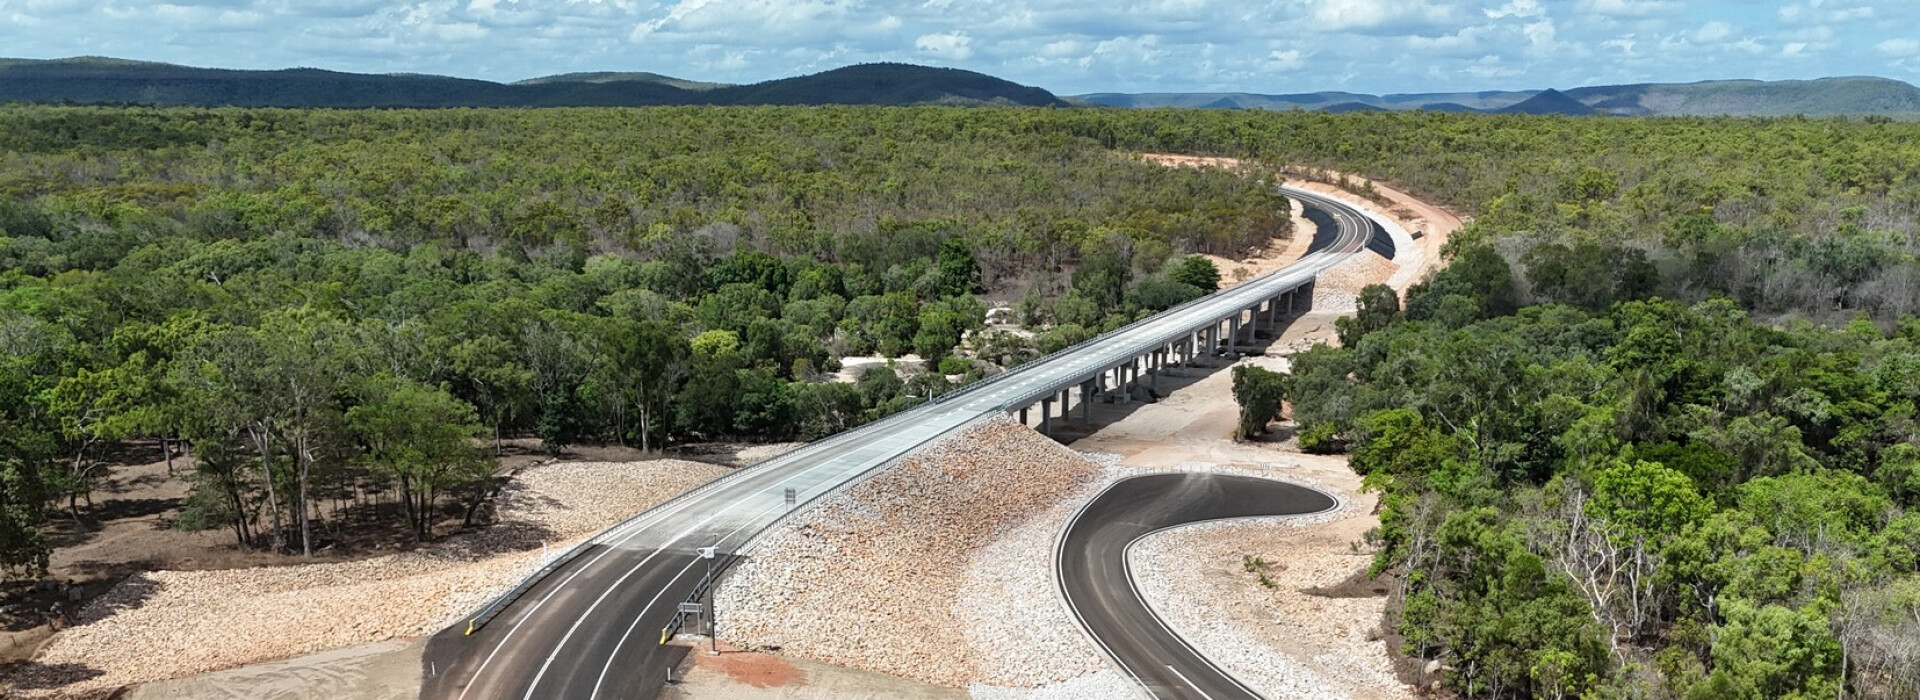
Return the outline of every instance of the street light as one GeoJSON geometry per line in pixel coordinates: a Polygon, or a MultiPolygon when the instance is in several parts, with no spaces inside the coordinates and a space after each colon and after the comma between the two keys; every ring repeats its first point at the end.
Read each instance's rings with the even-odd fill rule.
{"type": "Polygon", "coordinates": [[[710,655],[717,655],[717,582],[714,577],[717,546],[710,546],[697,549],[700,558],[707,561],[707,582],[709,603],[708,614],[710,645],[710,655]]]}

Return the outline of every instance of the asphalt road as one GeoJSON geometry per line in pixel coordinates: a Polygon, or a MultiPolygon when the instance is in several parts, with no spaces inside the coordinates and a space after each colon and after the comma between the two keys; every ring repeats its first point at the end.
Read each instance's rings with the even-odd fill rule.
{"type": "MultiPolygon", "coordinates": [[[[1245,476],[1185,473],[1148,475],[1119,481],[1096,498],[1075,517],[1061,541],[1057,564],[1061,589],[1075,615],[1113,661],[1157,698],[1184,700],[1223,700],[1261,697],[1195,651],[1152,612],[1136,588],[1125,557],[1128,547],[1143,536],[1158,530],[1189,523],[1229,518],[1316,513],[1337,505],[1327,494],[1304,487],[1245,476]]],[[[1195,600],[1179,604],[1206,606],[1210,601],[1195,600]]]]}
{"type": "Polygon", "coordinates": [[[1301,285],[1364,247],[1377,228],[1359,212],[1313,193],[1287,188],[1284,193],[1325,214],[1324,222],[1338,231],[1329,244],[1288,267],[1171,310],[981,382],[934,402],[823,440],[734,473],[663,504],[596,537],[589,548],[557,568],[506,606],[503,612],[470,635],[464,622],[434,635],[423,659],[424,700],[583,700],[655,697],[669,664],[685,652],[659,645],[660,628],[696,586],[705,565],[688,562],[696,548],[714,546],[723,555],[746,555],[758,535],[798,509],[910,453],[922,445],[976,421],[1015,410],[1184,337],[1196,327],[1231,315],[1301,285]]]}

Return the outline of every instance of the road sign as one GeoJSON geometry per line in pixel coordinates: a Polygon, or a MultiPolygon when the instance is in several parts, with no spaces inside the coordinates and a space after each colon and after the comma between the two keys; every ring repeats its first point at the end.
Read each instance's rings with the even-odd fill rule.
{"type": "Polygon", "coordinates": [[[699,557],[703,559],[713,559],[716,555],[716,547],[702,547],[698,549],[699,557]]]}
{"type": "Polygon", "coordinates": [[[678,609],[678,613],[689,614],[698,614],[702,612],[704,607],[702,603],[689,601],[680,603],[678,609]]]}

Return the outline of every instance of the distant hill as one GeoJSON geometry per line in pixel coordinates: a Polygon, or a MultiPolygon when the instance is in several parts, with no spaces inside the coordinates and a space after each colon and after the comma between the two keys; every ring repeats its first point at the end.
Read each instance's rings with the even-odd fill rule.
{"type": "Polygon", "coordinates": [[[602,84],[628,82],[650,83],[670,86],[686,90],[701,91],[730,86],[724,83],[701,82],[681,79],[649,72],[583,72],[547,76],[510,83],[517,86],[568,83],[602,84]]]}
{"type": "Polygon", "coordinates": [[[1920,118],[1920,88],[1897,80],[1866,77],[1848,77],[1813,80],[1779,81],[1734,80],[1678,84],[1640,84],[1555,90],[1369,95],[1336,92],[1281,95],[1242,93],[1104,93],[1079,96],[1076,100],[1113,107],[1227,107],[1284,110],[1327,110],[1338,105],[1341,111],[1354,111],[1354,104],[1392,110],[1549,114],[1588,114],[1684,116],[1879,115],[1920,118]]]}
{"type": "Polygon", "coordinates": [[[1871,114],[1920,115],[1920,88],[1897,80],[1868,77],[1843,77],[1800,81],[1712,81],[1679,85],[1658,84],[1581,88],[1566,91],[1569,96],[1613,114],[1630,115],[1674,115],[1703,116],[1733,114],[1748,115],[1806,115],[1810,116],[1871,114]]]}
{"type": "Polygon", "coordinates": [[[0,102],[347,108],[386,107],[511,107],[807,104],[915,105],[920,104],[1064,106],[1065,102],[1047,91],[968,71],[899,64],[863,64],[811,75],[747,85],[723,85],[688,81],[650,73],[580,73],[538,78],[511,84],[438,76],[401,74],[371,75],[302,68],[268,71],[222,70],[89,57],[57,60],[0,59],[0,102]]]}
{"type": "Polygon", "coordinates": [[[1598,110],[1557,90],[1550,89],[1541,92],[1519,103],[1495,110],[1498,114],[1510,114],[1591,116],[1597,114],[1598,110]]]}

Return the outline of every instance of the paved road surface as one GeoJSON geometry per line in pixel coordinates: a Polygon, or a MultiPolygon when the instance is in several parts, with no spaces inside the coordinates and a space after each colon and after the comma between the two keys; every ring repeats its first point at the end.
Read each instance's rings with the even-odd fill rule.
{"type": "Polygon", "coordinates": [[[1328,245],[1286,268],[1182,306],[976,384],[941,400],[812,444],[782,456],[736,472],[657,507],[596,537],[580,556],[572,558],[511,602],[498,617],[469,635],[463,622],[432,637],[425,654],[424,700],[582,700],[652,698],[681,651],[658,645],[661,627],[696,586],[705,566],[694,561],[694,550],[712,545],[725,555],[745,554],[757,535],[791,512],[964,425],[1022,407],[1184,337],[1193,329],[1295,288],[1364,247],[1377,228],[1357,211],[1313,193],[1287,188],[1284,193],[1321,212],[1338,233],[1328,245]]]}
{"type": "MultiPolygon", "coordinates": [[[[1153,697],[1180,700],[1231,700],[1262,697],[1205,659],[1152,613],[1134,585],[1125,555],[1129,546],[1146,534],[1172,526],[1215,519],[1314,513],[1333,508],[1337,503],[1324,493],[1304,487],[1257,478],[1229,475],[1183,473],[1147,475],[1120,481],[1096,498],[1075,518],[1061,542],[1057,565],[1061,589],[1078,619],[1123,671],[1141,683],[1153,697]]],[[[1210,601],[1196,599],[1188,604],[1206,606],[1210,601]]]]}

